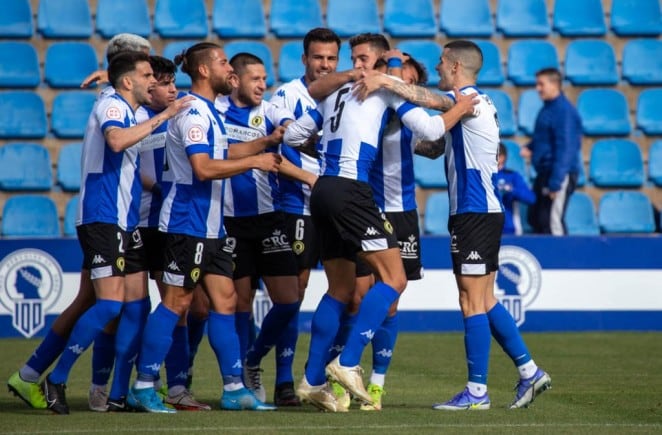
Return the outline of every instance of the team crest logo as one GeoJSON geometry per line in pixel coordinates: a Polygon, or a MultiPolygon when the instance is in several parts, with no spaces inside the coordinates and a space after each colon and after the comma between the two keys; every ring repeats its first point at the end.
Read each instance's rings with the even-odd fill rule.
{"type": "Polygon", "coordinates": [[[385,231],[389,234],[393,234],[393,227],[389,220],[385,220],[384,223],[384,227],[385,231]]]}
{"type": "Polygon", "coordinates": [[[190,274],[191,278],[194,283],[197,283],[200,277],[200,272],[201,274],[200,268],[197,267],[192,269],[190,274]]]}
{"type": "Polygon", "coordinates": [[[118,257],[116,260],[116,265],[119,271],[124,271],[125,265],[125,261],[124,257],[118,257]]]}
{"type": "Polygon", "coordinates": [[[121,112],[119,108],[112,106],[107,109],[106,113],[106,117],[109,119],[117,120],[121,118],[121,112]]]}
{"type": "Polygon", "coordinates": [[[296,240],[292,245],[292,249],[296,255],[299,255],[304,252],[305,248],[305,246],[303,242],[299,240],[296,240]]]}
{"type": "Polygon", "coordinates": [[[262,116],[258,116],[260,115],[253,117],[250,121],[251,126],[256,127],[258,127],[262,124],[263,120],[262,116]]]}
{"type": "Polygon", "coordinates": [[[0,263],[0,303],[12,316],[12,324],[24,337],[29,338],[33,336],[45,326],[45,315],[57,302],[62,292],[62,270],[58,262],[47,253],[36,249],[22,249],[13,252],[4,258],[0,263]]]}
{"type": "Polygon", "coordinates": [[[542,280],[541,267],[535,256],[525,249],[515,246],[507,245],[501,247],[499,254],[499,268],[497,273],[495,295],[506,309],[510,312],[519,327],[525,322],[525,309],[532,304],[540,292],[542,280]]]}

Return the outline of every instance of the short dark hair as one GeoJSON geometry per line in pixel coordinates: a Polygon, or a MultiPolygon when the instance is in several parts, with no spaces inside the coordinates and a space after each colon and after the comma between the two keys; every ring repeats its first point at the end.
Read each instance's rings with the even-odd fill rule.
{"type": "Polygon", "coordinates": [[[409,65],[413,67],[417,72],[418,78],[417,84],[421,85],[425,85],[428,80],[428,75],[426,67],[414,58],[407,54],[408,53],[404,53],[408,58],[404,61],[404,65],[409,65]]]}
{"type": "Polygon", "coordinates": [[[108,68],[108,75],[109,81],[114,88],[117,88],[120,79],[126,74],[135,70],[137,62],[149,62],[149,56],[143,52],[131,51],[124,51],[126,52],[121,52],[113,56],[108,68]]]}
{"type": "Polygon", "coordinates": [[[544,68],[537,71],[535,77],[544,76],[548,77],[551,81],[556,83],[560,89],[562,82],[562,77],[561,73],[557,68],[553,67],[547,67],[549,68],[544,68]]]}
{"type": "Polygon", "coordinates": [[[353,36],[349,40],[350,48],[354,48],[355,46],[367,43],[373,47],[379,49],[383,51],[387,51],[390,49],[390,45],[387,39],[382,34],[372,33],[364,33],[353,36]]]}
{"type": "Polygon", "coordinates": [[[198,69],[199,65],[202,64],[209,59],[209,52],[214,49],[221,49],[221,46],[212,42],[200,42],[184,50],[179,54],[175,56],[173,60],[176,65],[181,65],[181,70],[187,74],[193,79],[195,79],[199,76],[198,69]]]}
{"type": "Polygon", "coordinates": [[[482,51],[478,45],[472,41],[466,40],[455,40],[457,41],[452,41],[444,45],[444,49],[448,49],[449,51],[448,57],[456,61],[460,61],[465,69],[477,76],[483,64],[483,56],[482,51]]]}
{"type": "Polygon", "coordinates": [[[171,78],[175,76],[176,72],[176,65],[171,60],[164,57],[155,55],[150,55],[149,61],[153,71],[156,80],[161,80],[167,78],[171,78]]]}
{"type": "Polygon", "coordinates": [[[336,43],[339,50],[341,45],[341,39],[335,32],[327,28],[319,27],[313,29],[306,33],[304,37],[303,42],[304,54],[308,55],[309,48],[311,43],[313,42],[332,43],[336,43]]]}
{"type": "Polygon", "coordinates": [[[259,57],[247,52],[241,52],[234,55],[229,61],[234,70],[237,75],[241,75],[245,70],[248,65],[252,65],[257,64],[264,65],[264,62],[259,57]]]}

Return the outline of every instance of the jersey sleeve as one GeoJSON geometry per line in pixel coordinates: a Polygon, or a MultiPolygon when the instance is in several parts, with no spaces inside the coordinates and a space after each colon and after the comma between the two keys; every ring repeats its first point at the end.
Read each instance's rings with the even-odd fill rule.
{"type": "Polygon", "coordinates": [[[308,139],[322,129],[323,121],[323,116],[316,108],[306,113],[294,122],[289,124],[286,130],[283,138],[283,142],[291,146],[296,147],[305,144],[308,139]]]}
{"type": "Polygon", "coordinates": [[[279,126],[285,122],[289,120],[291,121],[295,120],[295,116],[290,110],[283,107],[280,107],[272,103],[267,103],[265,110],[265,115],[274,125],[279,126]]]}
{"type": "Polygon", "coordinates": [[[414,136],[421,140],[438,140],[445,132],[445,125],[441,116],[431,116],[421,108],[405,100],[396,94],[386,91],[381,91],[388,106],[394,110],[401,121],[405,126],[411,130],[414,136]]]}
{"type": "Polygon", "coordinates": [[[95,115],[99,123],[101,131],[105,133],[106,129],[110,127],[114,127],[125,128],[125,123],[123,120],[126,114],[127,105],[117,98],[108,97],[99,101],[98,106],[97,104],[95,115]]]}
{"type": "Polygon", "coordinates": [[[210,128],[210,122],[209,118],[200,114],[200,110],[192,105],[190,110],[176,119],[182,139],[187,156],[199,153],[209,153],[210,145],[209,143],[208,132],[210,128]]]}

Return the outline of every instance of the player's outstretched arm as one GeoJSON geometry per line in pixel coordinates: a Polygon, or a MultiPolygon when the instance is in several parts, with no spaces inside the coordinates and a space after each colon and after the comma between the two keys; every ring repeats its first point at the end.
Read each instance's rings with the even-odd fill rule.
{"type": "Polygon", "coordinates": [[[283,136],[288,123],[284,126],[280,126],[274,129],[274,131],[269,135],[250,141],[239,143],[235,143],[230,146],[228,150],[228,159],[236,159],[245,157],[259,153],[271,146],[279,145],[283,140],[283,136]]]}
{"type": "Polygon", "coordinates": [[[477,94],[475,93],[465,95],[460,93],[459,88],[454,88],[453,90],[455,98],[455,102],[454,106],[444,113],[440,115],[444,121],[446,132],[454,126],[466,116],[476,116],[476,104],[478,104],[480,100],[476,98],[477,94]]]}
{"type": "Polygon", "coordinates": [[[312,188],[317,180],[318,176],[297,166],[292,163],[286,158],[282,155],[282,160],[280,165],[279,172],[281,174],[292,179],[300,181],[306,184],[312,188]]]}
{"type": "Polygon", "coordinates": [[[453,100],[447,96],[439,94],[428,89],[417,85],[405,83],[387,75],[383,74],[374,74],[372,75],[367,75],[358,81],[354,87],[355,93],[359,99],[363,100],[369,95],[381,88],[387,89],[399,96],[417,105],[442,111],[449,110],[453,105],[453,100]]]}
{"type": "Polygon", "coordinates": [[[422,140],[418,141],[415,146],[414,151],[415,154],[432,159],[436,159],[444,154],[445,148],[445,139],[443,136],[437,140],[430,141],[422,140]]]}
{"type": "Polygon", "coordinates": [[[322,100],[348,82],[358,80],[361,76],[361,70],[357,69],[352,69],[346,71],[330,73],[315,80],[308,85],[308,91],[311,97],[317,101],[322,100]]]}
{"type": "Polygon", "coordinates": [[[204,181],[227,178],[244,172],[250,169],[258,169],[270,172],[278,172],[282,158],[279,154],[271,153],[262,153],[232,160],[211,159],[207,153],[197,153],[192,155],[189,159],[195,175],[200,181],[204,181]]]}
{"type": "Polygon", "coordinates": [[[98,70],[92,73],[86,77],[83,81],[80,86],[82,88],[88,88],[94,84],[107,83],[109,82],[107,70],[98,70]]]}
{"type": "Polygon", "coordinates": [[[283,143],[293,147],[299,147],[305,145],[310,141],[312,137],[315,137],[322,126],[322,116],[315,108],[302,116],[294,122],[290,123],[287,128],[283,137],[283,143]]]}

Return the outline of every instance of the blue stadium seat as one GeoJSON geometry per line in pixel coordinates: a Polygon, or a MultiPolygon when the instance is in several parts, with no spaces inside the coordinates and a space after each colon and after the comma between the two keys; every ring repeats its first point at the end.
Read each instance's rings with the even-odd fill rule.
{"type": "Polygon", "coordinates": [[[79,201],[79,195],[75,195],[67,202],[65,210],[63,226],[63,233],[65,237],[77,237],[76,226],[76,221],[78,209],[79,201]]]}
{"type": "Polygon", "coordinates": [[[583,159],[583,154],[581,148],[578,152],[578,156],[579,172],[578,176],[577,185],[576,187],[584,187],[586,184],[586,176],[585,165],[583,159]]]}
{"type": "Polygon", "coordinates": [[[56,181],[63,191],[76,192],[80,190],[81,180],[81,164],[82,142],[76,142],[63,145],[59,151],[58,156],[56,181]]]}
{"type": "Polygon", "coordinates": [[[535,84],[535,73],[541,69],[550,67],[559,68],[559,63],[557,53],[553,44],[545,40],[517,40],[511,44],[508,52],[507,71],[508,79],[518,86],[531,86],[535,84]]]}
{"type": "Polygon", "coordinates": [[[627,42],[624,46],[622,60],[622,77],[632,85],[662,85],[662,41],[654,39],[635,39],[627,42]]]}
{"type": "Polygon", "coordinates": [[[287,82],[302,76],[304,73],[304,67],[301,60],[301,57],[303,53],[303,47],[301,41],[290,41],[284,43],[281,47],[278,64],[278,77],[280,82],[287,82]]]}
{"type": "Polygon", "coordinates": [[[494,25],[489,3],[489,0],[478,0],[448,1],[441,1],[440,14],[440,29],[448,36],[453,38],[460,37],[491,37],[494,31],[494,25]]]}
{"type": "Polygon", "coordinates": [[[597,89],[586,89],[580,92],[577,101],[577,109],[581,117],[584,134],[589,135],[629,135],[631,128],[629,118],[629,108],[624,94],[616,89],[601,88],[597,89]]]}
{"type": "Polygon", "coordinates": [[[505,92],[499,89],[485,89],[484,91],[490,98],[496,107],[500,130],[500,134],[503,136],[512,136],[516,134],[517,130],[517,124],[515,118],[515,114],[512,101],[509,95],[505,92]]]}
{"type": "Polygon", "coordinates": [[[592,36],[604,36],[606,33],[606,27],[602,0],[557,0],[554,2],[553,23],[553,29],[565,37],[592,36]]]}
{"type": "Polygon", "coordinates": [[[501,142],[504,144],[507,150],[507,159],[505,163],[505,168],[518,172],[526,181],[528,173],[525,160],[520,154],[521,148],[519,144],[511,140],[502,140],[501,142]]]}
{"type": "Polygon", "coordinates": [[[477,78],[477,82],[478,86],[501,86],[505,79],[501,59],[500,52],[497,46],[492,41],[484,40],[477,40],[473,41],[479,46],[483,55],[483,65],[477,78]]]}
{"type": "Polygon", "coordinates": [[[96,93],[85,91],[65,91],[59,93],[53,101],[53,106],[51,116],[51,128],[54,134],[59,138],[82,138],[84,135],[88,119],[96,99],[96,93]]]}
{"type": "Polygon", "coordinates": [[[156,0],[154,19],[154,30],[163,38],[206,38],[208,33],[207,14],[204,0],[156,0]]]}
{"type": "Polygon", "coordinates": [[[44,80],[50,87],[57,88],[79,88],[82,81],[91,73],[99,69],[99,65],[95,50],[88,42],[57,42],[50,45],[46,51],[45,62],[44,80]]]}
{"type": "MultiPolygon", "coordinates": [[[[188,41],[174,41],[166,44],[164,47],[162,56],[173,61],[175,56],[182,53],[186,49],[196,44],[198,41],[188,41]]],[[[175,79],[178,89],[187,89],[191,87],[191,79],[189,75],[181,71],[180,66],[178,66],[175,79]]]]}
{"type": "Polygon", "coordinates": [[[250,53],[260,58],[264,63],[267,75],[267,86],[270,87],[276,82],[274,63],[270,48],[263,41],[239,40],[234,40],[224,45],[224,50],[229,60],[236,54],[243,52],[250,53]]]}
{"type": "Polygon", "coordinates": [[[381,33],[381,28],[377,4],[376,0],[364,0],[360,1],[352,0],[327,0],[327,25],[341,37],[349,37],[361,33],[369,32],[374,33],[381,33]]]}
{"type": "Polygon", "coordinates": [[[662,140],[655,140],[651,145],[649,149],[648,156],[648,176],[651,181],[658,187],[662,187],[662,140]]]}
{"type": "Polygon", "coordinates": [[[20,42],[0,42],[0,87],[9,87],[13,88],[34,87],[38,86],[41,80],[40,75],[39,62],[36,50],[33,45],[27,42],[20,42]]]}
{"type": "Polygon", "coordinates": [[[264,9],[262,0],[243,0],[239,2],[232,0],[215,0],[213,5],[212,18],[212,30],[221,38],[263,38],[266,33],[266,23],[264,9]]]}
{"type": "Polygon", "coordinates": [[[448,184],[445,171],[443,158],[431,159],[418,155],[414,155],[413,159],[414,169],[414,177],[417,185],[422,188],[446,188],[448,184]]]}
{"type": "Polygon", "coordinates": [[[47,124],[46,111],[44,102],[38,93],[30,91],[8,91],[0,93],[0,124],[0,138],[43,138],[47,132],[47,124]]]}
{"type": "Polygon", "coordinates": [[[59,219],[56,206],[53,200],[48,197],[39,195],[17,195],[9,198],[5,204],[3,210],[2,229],[1,233],[3,237],[60,237],[59,219]]]}
{"type": "Polygon", "coordinates": [[[398,38],[432,37],[436,36],[437,28],[435,17],[434,4],[433,0],[384,0],[384,29],[391,37],[398,38]]]}
{"type": "Polygon", "coordinates": [[[615,54],[612,45],[604,40],[574,40],[569,43],[566,49],[565,66],[565,76],[574,86],[614,85],[618,83],[619,79],[615,54]]]}
{"type": "Polygon", "coordinates": [[[598,219],[602,233],[651,233],[655,231],[655,225],[653,207],[648,197],[640,191],[616,191],[605,193],[602,197],[599,204],[598,219]]]}
{"type": "Polygon", "coordinates": [[[89,38],[93,32],[93,26],[89,4],[87,0],[40,0],[39,5],[37,21],[37,30],[46,38],[89,38]]]}
{"type": "Polygon", "coordinates": [[[639,96],[637,104],[636,120],[636,124],[646,135],[662,135],[662,88],[654,88],[642,90],[639,96]]]}
{"type": "Polygon", "coordinates": [[[565,217],[565,224],[568,235],[581,235],[586,236],[599,235],[600,231],[595,206],[592,199],[587,193],[580,191],[575,191],[570,197],[567,206],[565,217]]]}
{"type": "Polygon", "coordinates": [[[621,139],[606,139],[596,141],[592,148],[589,163],[589,176],[594,185],[598,187],[641,187],[644,181],[644,168],[642,154],[640,149],[637,144],[629,140],[621,139]]]}
{"type": "Polygon", "coordinates": [[[343,41],[341,45],[339,52],[339,58],[337,67],[337,71],[345,71],[353,68],[353,65],[351,57],[351,49],[349,45],[349,41],[343,41]]]}
{"type": "Polygon", "coordinates": [[[270,11],[270,27],[272,32],[279,38],[301,38],[311,29],[323,26],[322,12],[319,0],[272,0],[270,11]]]}
{"type": "Polygon", "coordinates": [[[449,235],[448,228],[449,210],[450,208],[448,194],[447,192],[437,192],[429,195],[426,202],[423,226],[423,230],[424,234],[435,235],[449,235]]]}
{"type": "Polygon", "coordinates": [[[539,112],[543,105],[543,103],[535,89],[527,89],[520,94],[519,98],[517,114],[518,114],[518,126],[522,133],[526,135],[531,136],[533,133],[538,112],[539,112]]]}
{"type": "Polygon", "coordinates": [[[550,32],[550,26],[547,14],[547,8],[545,0],[499,0],[496,12],[496,26],[498,31],[502,32],[505,37],[530,37],[547,36],[550,32]]]}
{"type": "Polygon", "coordinates": [[[31,38],[33,33],[32,9],[30,4],[30,0],[13,0],[9,2],[4,2],[2,14],[0,14],[0,38],[31,38]]]}
{"type": "Polygon", "coordinates": [[[437,43],[432,40],[402,40],[397,44],[397,48],[403,52],[407,53],[425,66],[427,70],[428,76],[427,86],[436,86],[438,83],[440,78],[435,66],[439,63],[442,52],[441,48],[437,43]]]}
{"type": "Polygon", "coordinates": [[[662,20],[661,9],[659,0],[612,0],[611,9],[611,28],[617,35],[622,37],[635,36],[658,36],[662,31],[662,20]]]}
{"type": "Polygon", "coordinates": [[[0,166],[2,169],[0,172],[0,189],[22,191],[28,190],[33,191],[46,191],[51,189],[52,185],[52,172],[50,155],[48,151],[43,145],[32,143],[8,143],[0,147],[0,166]]]}
{"type": "Polygon", "coordinates": [[[146,38],[151,34],[152,26],[148,6],[146,0],[97,0],[96,19],[96,28],[98,33],[103,37],[107,39],[121,33],[131,33],[139,35],[146,38]]]}

